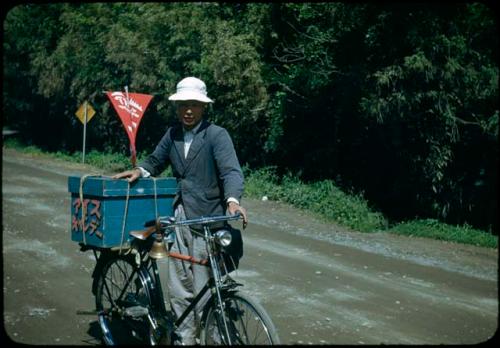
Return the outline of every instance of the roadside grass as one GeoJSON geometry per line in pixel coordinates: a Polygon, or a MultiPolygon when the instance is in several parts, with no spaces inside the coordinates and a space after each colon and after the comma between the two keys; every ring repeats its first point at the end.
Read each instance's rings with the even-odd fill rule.
{"type": "Polygon", "coordinates": [[[280,179],[277,175],[274,167],[267,167],[256,170],[250,170],[244,167],[245,177],[245,192],[247,196],[260,199],[265,195],[271,200],[280,201],[305,210],[313,212],[338,224],[351,229],[363,232],[371,232],[383,230],[388,223],[381,213],[375,212],[370,209],[366,200],[361,195],[350,195],[343,192],[330,180],[325,180],[309,184],[302,183],[298,178],[291,175],[286,175],[280,179]]]}
{"type": "MultiPolygon", "coordinates": [[[[360,195],[348,194],[337,188],[332,180],[325,180],[309,184],[303,183],[296,177],[290,174],[280,177],[276,174],[276,167],[267,167],[255,170],[243,168],[245,176],[245,196],[260,199],[265,196],[270,200],[280,201],[315,214],[327,220],[359,232],[385,232],[403,235],[436,239],[491,248],[498,248],[498,237],[489,232],[475,229],[467,225],[461,226],[456,226],[445,224],[433,219],[420,219],[399,223],[389,228],[386,218],[379,212],[373,211],[366,200],[360,195]]],[[[130,158],[122,154],[110,153],[103,153],[92,150],[85,156],[86,164],[108,171],[118,172],[131,168],[130,158]]],[[[11,148],[30,155],[57,159],[80,164],[82,160],[82,152],[77,152],[70,154],[62,152],[48,153],[34,146],[24,146],[14,139],[9,139],[4,142],[4,147],[11,148]]],[[[147,152],[138,153],[138,163],[147,156],[147,152]]],[[[161,176],[165,177],[172,176],[172,172],[169,167],[161,176]]]]}
{"type": "Polygon", "coordinates": [[[475,245],[483,247],[494,248],[498,248],[498,238],[490,233],[476,229],[468,225],[456,226],[446,224],[434,219],[419,219],[400,223],[389,229],[388,232],[403,235],[409,236],[430,238],[438,240],[450,241],[458,243],[475,245]]]}
{"type": "MultiPolygon", "coordinates": [[[[111,172],[116,173],[126,170],[131,169],[131,164],[130,157],[123,154],[108,152],[101,152],[94,150],[92,150],[85,154],[85,164],[91,166],[111,172]]],[[[44,151],[35,146],[24,146],[16,139],[7,139],[4,143],[4,147],[11,148],[23,153],[29,154],[32,156],[45,157],[69,162],[76,163],[82,163],[82,152],[78,151],[71,153],[63,152],[59,151],[55,152],[50,152],[44,151]]],[[[147,157],[148,153],[144,151],[137,154],[137,164],[147,157]]],[[[172,176],[171,168],[168,168],[162,173],[161,177],[172,176]]]]}
{"type": "Polygon", "coordinates": [[[325,219],[360,232],[385,232],[403,235],[428,238],[491,248],[498,248],[498,237],[489,232],[475,229],[468,225],[456,226],[446,224],[434,219],[419,219],[398,223],[388,228],[388,222],[381,213],[373,211],[366,200],[360,195],[347,194],[336,187],[333,181],[326,180],[309,184],[304,184],[298,179],[290,175],[279,178],[274,167],[268,167],[255,170],[244,168],[245,176],[245,192],[247,196],[260,199],[265,196],[269,199],[284,202],[296,207],[317,213],[325,219]]]}

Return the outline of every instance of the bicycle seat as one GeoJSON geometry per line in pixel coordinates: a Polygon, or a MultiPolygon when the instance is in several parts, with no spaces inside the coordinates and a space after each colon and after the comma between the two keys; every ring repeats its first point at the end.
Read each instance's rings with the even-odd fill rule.
{"type": "Polygon", "coordinates": [[[130,233],[129,234],[136,238],[143,240],[146,240],[150,235],[156,231],[156,225],[154,225],[144,230],[138,230],[130,231],[130,233]]]}

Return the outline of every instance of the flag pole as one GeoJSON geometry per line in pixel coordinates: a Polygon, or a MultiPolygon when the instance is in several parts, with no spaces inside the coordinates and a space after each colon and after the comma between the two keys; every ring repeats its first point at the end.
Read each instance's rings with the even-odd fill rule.
{"type": "MultiPolygon", "coordinates": [[[[133,167],[135,167],[136,161],[136,155],[134,150],[132,147],[132,143],[130,143],[129,148],[129,149],[131,153],[131,162],[133,167]]],[[[125,88],[127,109],[129,110],[130,109],[130,102],[128,89],[128,85],[126,85],[125,88]]],[[[131,118],[132,120],[132,116],[129,111],[130,120],[131,118]]]]}

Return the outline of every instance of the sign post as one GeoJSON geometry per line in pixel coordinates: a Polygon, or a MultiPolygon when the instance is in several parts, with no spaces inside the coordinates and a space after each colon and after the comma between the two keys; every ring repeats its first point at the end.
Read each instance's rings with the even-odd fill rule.
{"type": "Polygon", "coordinates": [[[89,105],[86,100],[80,107],[76,113],[75,112],[76,115],[84,125],[83,134],[83,148],[82,163],[85,163],[85,159],[86,137],[86,130],[87,122],[94,116],[95,112],[91,105],[89,105]]]}
{"type": "Polygon", "coordinates": [[[86,139],[86,135],[87,117],[87,103],[85,100],[84,105],[84,123],[83,142],[83,148],[82,159],[82,163],[85,163],[85,159],[86,139]]]}

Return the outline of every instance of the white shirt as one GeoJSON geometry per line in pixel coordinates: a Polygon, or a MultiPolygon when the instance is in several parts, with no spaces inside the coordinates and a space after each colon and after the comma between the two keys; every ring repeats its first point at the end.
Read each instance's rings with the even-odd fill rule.
{"type": "MultiPolygon", "coordinates": [[[[186,159],[193,140],[196,133],[201,125],[201,122],[191,130],[185,130],[184,128],[184,155],[186,159]]],[[[141,172],[141,176],[146,178],[150,176],[151,175],[148,171],[141,167],[137,167],[140,171],[141,172]]],[[[230,197],[227,199],[227,203],[234,202],[239,205],[239,201],[235,198],[234,197],[230,197]]]]}
{"type": "Polygon", "coordinates": [[[186,159],[194,137],[198,130],[201,125],[201,121],[200,123],[190,130],[183,130],[184,136],[184,155],[186,159]]]}

